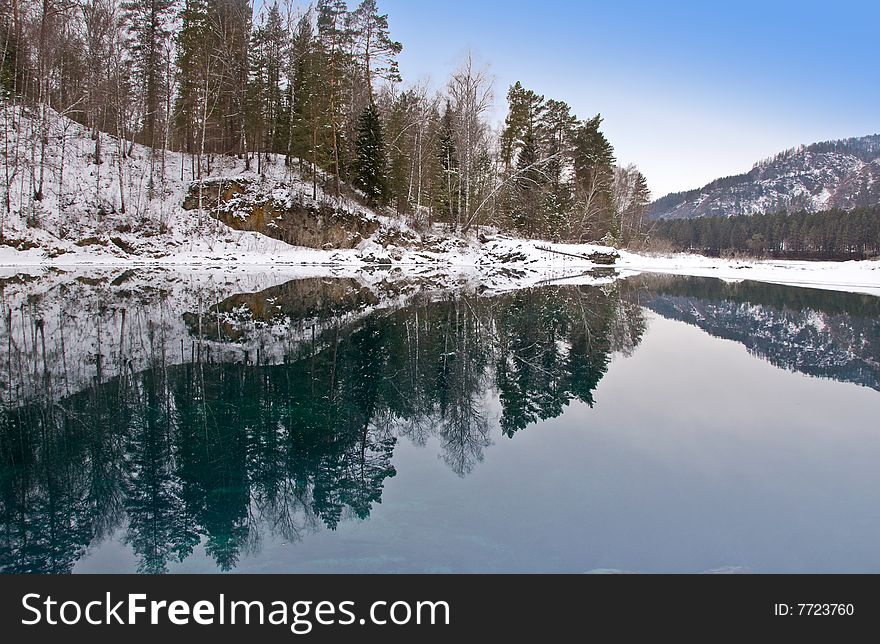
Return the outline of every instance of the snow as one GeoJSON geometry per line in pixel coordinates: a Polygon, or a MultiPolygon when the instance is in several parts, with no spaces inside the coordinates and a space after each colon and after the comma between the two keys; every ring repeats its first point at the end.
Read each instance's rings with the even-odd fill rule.
{"type": "Polygon", "coordinates": [[[649,256],[622,251],[617,266],[630,271],[713,277],[732,282],[750,280],[803,287],[862,293],[880,296],[880,260],[839,262],[796,261],[780,260],[739,260],[710,258],[698,255],[681,254],[649,256]]]}
{"type": "Polygon", "coordinates": [[[585,259],[547,253],[538,246],[578,255],[596,251],[613,252],[610,248],[593,245],[556,244],[498,236],[486,242],[447,240],[431,251],[385,248],[369,242],[360,248],[341,250],[322,250],[293,247],[261,235],[249,234],[244,242],[194,240],[181,249],[162,257],[121,257],[87,247],[49,259],[39,250],[19,251],[9,247],[0,247],[0,265],[6,273],[17,267],[95,268],[102,267],[182,268],[219,267],[226,271],[261,272],[289,272],[299,266],[312,276],[377,270],[434,271],[486,280],[496,287],[506,280],[510,289],[579,274],[595,269],[612,269],[619,275],[645,272],[714,277],[728,281],[752,280],[780,284],[880,295],[880,261],[824,262],[720,259],[688,254],[649,255],[620,251],[620,257],[614,267],[600,266],[585,259]],[[504,280],[497,278],[502,272],[510,275],[504,280]]]}
{"type": "Polygon", "coordinates": [[[867,203],[877,203],[878,195],[871,189],[876,173],[878,151],[877,144],[878,136],[872,136],[822,143],[794,148],[757,163],[747,173],[715,180],[699,189],[668,195],[654,202],[652,216],[656,218],[684,218],[714,215],[726,216],[772,212],[782,209],[816,212],[834,207],[846,209],[867,203]]]}
{"type": "MultiPolygon", "coordinates": [[[[222,223],[181,207],[193,179],[192,160],[184,154],[166,152],[164,180],[155,182],[152,200],[145,199],[151,164],[149,151],[135,144],[125,161],[122,182],[118,171],[120,147],[111,136],[103,135],[103,163],[97,166],[92,157],[96,145],[87,129],[53,112],[49,111],[50,133],[45,162],[44,199],[36,203],[30,198],[37,173],[31,158],[41,150],[31,139],[39,124],[37,111],[5,107],[6,117],[16,121],[7,141],[15,171],[9,194],[13,212],[3,221],[3,237],[8,245],[0,245],[0,273],[11,274],[50,268],[69,270],[117,268],[205,270],[215,268],[226,274],[307,274],[312,276],[395,271],[418,275],[445,275],[447,280],[474,279],[492,288],[514,288],[575,278],[599,267],[583,257],[595,252],[614,253],[614,249],[593,244],[560,244],[514,238],[486,229],[455,237],[440,226],[419,233],[398,219],[374,213],[352,199],[331,197],[319,189],[316,201],[312,198],[312,184],[277,156],[262,164],[262,173],[244,171],[242,161],[228,157],[216,157],[206,183],[235,177],[258,185],[277,202],[324,203],[380,222],[380,230],[354,249],[326,250],[296,247],[258,233],[233,230],[222,223]],[[416,242],[398,246],[378,243],[394,236],[416,242]],[[124,195],[127,212],[120,210],[124,195]]],[[[880,295],[880,260],[842,263],[713,259],[694,255],[644,255],[622,251],[612,274],[619,276],[643,272],[709,276],[734,281],[746,279],[880,295]]]]}

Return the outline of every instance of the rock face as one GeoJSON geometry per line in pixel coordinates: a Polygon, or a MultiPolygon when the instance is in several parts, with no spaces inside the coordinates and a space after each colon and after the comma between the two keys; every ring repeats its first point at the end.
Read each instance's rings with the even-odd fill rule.
{"type": "Polygon", "coordinates": [[[257,232],[280,240],[292,245],[320,249],[340,249],[353,248],[376,232],[381,224],[374,216],[334,208],[325,203],[300,201],[291,198],[285,190],[276,190],[270,195],[265,194],[254,181],[242,178],[222,178],[202,181],[192,184],[183,204],[185,210],[196,210],[199,206],[199,194],[201,190],[202,207],[211,217],[216,218],[236,230],[257,232]]]}
{"type": "Polygon", "coordinates": [[[748,173],[718,179],[699,189],[667,195],[652,204],[648,214],[652,218],[676,219],[709,216],[726,216],[804,210],[811,212],[830,209],[850,210],[860,207],[868,207],[880,204],[880,134],[862,137],[815,144],[786,151],[768,160],[759,162],[748,173]]]}

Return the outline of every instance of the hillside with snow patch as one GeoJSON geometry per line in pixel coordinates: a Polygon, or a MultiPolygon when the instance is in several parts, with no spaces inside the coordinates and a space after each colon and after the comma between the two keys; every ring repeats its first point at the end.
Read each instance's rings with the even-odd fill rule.
{"type": "Polygon", "coordinates": [[[698,189],[671,194],[658,199],[651,205],[649,216],[654,219],[678,219],[711,216],[728,216],[803,210],[810,212],[832,209],[848,210],[880,204],[880,135],[875,135],[814,144],[789,150],[757,164],[747,173],[718,179],[698,189]]]}
{"type": "Polygon", "coordinates": [[[148,148],[101,133],[101,158],[97,158],[95,137],[87,128],[50,110],[43,119],[42,108],[21,107],[4,110],[8,123],[6,140],[9,177],[5,187],[10,213],[3,218],[0,238],[4,246],[20,251],[37,250],[49,260],[64,255],[87,256],[97,259],[160,258],[175,255],[271,255],[290,250],[291,245],[267,235],[226,225],[204,207],[184,208],[184,203],[194,184],[205,184],[205,201],[210,201],[210,187],[225,179],[234,179],[261,191],[279,203],[296,202],[329,212],[376,222],[373,231],[399,230],[403,224],[393,219],[376,214],[349,197],[332,197],[302,178],[296,168],[284,165],[283,158],[273,154],[261,164],[260,172],[245,170],[244,161],[230,156],[214,155],[200,183],[192,156],[170,151],[152,153],[148,148]]]}
{"type": "Polygon", "coordinates": [[[8,178],[4,197],[11,207],[0,223],[0,265],[144,264],[392,264],[489,265],[506,264],[569,265],[613,262],[615,250],[590,244],[560,245],[516,239],[489,229],[472,229],[466,234],[452,234],[442,225],[416,232],[403,219],[374,211],[360,203],[357,192],[349,188],[337,198],[298,173],[298,163],[286,166],[283,155],[265,155],[257,171],[255,161],[247,171],[243,159],[215,154],[200,180],[192,156],[172,151],[152,152],[146,147],[100,133],[102,155],[96,156],[97,141],[87,128],[46,108],[17,107],[5,109],[8,178]],[[540,248],[560,248],[570,255],[552,254],[540,248]]]}

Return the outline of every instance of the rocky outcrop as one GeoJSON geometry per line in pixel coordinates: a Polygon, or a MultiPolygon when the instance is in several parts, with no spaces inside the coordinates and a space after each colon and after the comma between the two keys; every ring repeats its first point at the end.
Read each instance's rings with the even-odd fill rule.
{"type": "Polygon", "coordinates": [[[335,208],[326,203],[306,201],[288,197],[287,191],[280,190],[268,196],[253,180],[241,178],[221,178],[192,183],[183,204],[185,210],[195,210],[199,208],[200,192],[202,209],[235,230],[257,232],[293,245],[319,249],[340,249],[353,248],[372,235],[380,228],[380,222],[374,216],[335,208]],[[284,198],[278,198],[277,193],[284,193],[284,198]]]}

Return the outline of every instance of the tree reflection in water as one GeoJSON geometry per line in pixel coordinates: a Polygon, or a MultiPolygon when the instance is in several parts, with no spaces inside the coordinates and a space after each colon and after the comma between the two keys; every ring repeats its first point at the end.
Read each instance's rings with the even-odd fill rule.
{"type": "Polygon", "coordinates": [[[593,405],[593,393],[614,351],[633,351],[646,327],[641,307],[621,297],[619,285],[535,288],[486,298],[465,290],[410,298],[407,305],[358,315],[377,302],[375,295],[352,280],[300,280],[253,294],[235,295],[195,311],[175,311],[187,337],[175,337],[174,324],[139,323],[132,308],[89,307],[95,349],[88,364],[67,365],[63,324],[52,338],[45,338],[45,319],[33,310],[6,311],[6,372],[10,393],[0,417],[0,571],[68,573],[89,548],[122,529],[142,572],[159,573],[190,556],[201,543],[221,571],[234,569],[243,555],[259,547],[260,536],[267,531],[292,543],[322,526],[334,530],[344,519],[366,519],[381,498],[385,481],[396,473],[391,459],[398,440],[408,439],[422,446],[435,437],[447,465],[461,477],[472,471],[490,445],[496,418],[502,435],[510,437],[538,421],[558,416],[573,398],[593,405]],[[137,323],[147,368],[137,369],[124,343],[137,323]],[[70,392],[69,370],[92,374],[86,384],[70,392]],[[260,335],[256,351],[229,351],[260,335]],[[119,350],[105,351],[115,336],[119,350]]]}

